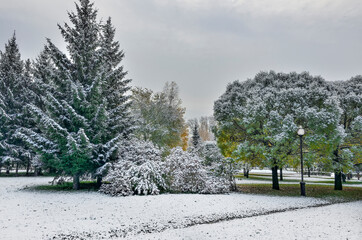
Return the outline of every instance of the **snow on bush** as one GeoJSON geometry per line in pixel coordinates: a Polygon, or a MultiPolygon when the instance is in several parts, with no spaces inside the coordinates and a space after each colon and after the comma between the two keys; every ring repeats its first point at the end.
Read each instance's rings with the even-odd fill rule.
{"type": "Polygon", "coordinates": [[[177,192],[200,193],[222,193],[229,192],[230,188],[230,185],[226,179],[210,175],[210,173],[202,164],[202,160],[200,157],[193,153],[183,151],[180,147],[177,147],[172,150],[170,155],[166,159],[165,163],[166,181],[168,185],[168,190],[177,192]]]}
{"type": "Polygon", "coordinates": [[[119,154],[119,160],[110,170],[105,179],[108,183],[103,184],[100,189],[101,192],[115,196],[124,196],[136,194],[143,195],[153,194],[151,195],[159,194],[160,190],[165,189],[166,185],[163,176],[163,163],[161,160],[161,151],[150,142],[133,139],[129,141],[123,141],[120,147],[119,154]]]}

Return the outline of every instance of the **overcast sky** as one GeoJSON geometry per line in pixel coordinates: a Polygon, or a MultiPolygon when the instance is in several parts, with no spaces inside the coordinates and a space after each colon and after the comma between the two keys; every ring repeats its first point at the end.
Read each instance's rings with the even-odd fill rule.
{"type": "MultiPolygon", "coordinates": [[[[287,72],[294,71],[308,71],[313,75],[320,75],[327,80],[345,80],[362,73],[362,0],[356,0],[181,0],[95,0],[95,6],[99,10],[98,17],[104,19],[111,16],[117,31],[116,37],[126,54],[123,64],[129,73],[128,77],[133,79],[132,86],[142,86],[159,92],[166,81],[174,81],[180,86],[180,95],[186,108],[186,118],[198,117],[212,114],[213,103],[225,90],[227,83],[237,80],[245,80],[254,76],[258,72],[271,70],[287,72]]],[[[0,37],[1,51],[15,29],[23,59],[36,57],[43,47],[46,37],[50,38],[59,48],[64,49],[65,45],[56,24],[65,22],[69,22],[67,12],[75,9],[73,0],[0,0],[0,37]]]]}

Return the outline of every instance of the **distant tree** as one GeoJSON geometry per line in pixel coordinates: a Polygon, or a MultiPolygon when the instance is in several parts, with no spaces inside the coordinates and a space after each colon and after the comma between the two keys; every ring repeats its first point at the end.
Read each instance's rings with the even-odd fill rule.
{"type": "Polygon", "coordinates": [[[211,128],[209,122],[209,117],[201,117],[200,120],[200,125],[199,134],[203,142],[204,141],[209,141],[213,140],[212,135],[211,128]]]}
{"type": "Polygon", "coordinates": [[[40,129],[39,133],[22,128],[17,134],[36,150],[42,153],[42,165],[56,169],[58,173],[73,176],[73,187],[78,190],[80,176],[86,173],[97,175],[100,182],[104,165],[117,159],[117,152],[120,140],[129,136],[132,130],[133,121],[129,113],[129,97],[125,93],[130,89],[128,85],[130,80],[125,78],[127,72],[119,65],[125,55],[119,48],[119,43],[114,40],[114,29],[109,18],[104,25],[97,21],[97,12],[89,0],[80,0],[79,5],[76,3],[76,12],[69,13],[70,20],[73,25],[58,26],[67,45],[68,55],[61,52],[49,39],[44,51],[40,55],[34,65],[34,75],[38,88],[38,92],[44,91],[38,101],[27,106],[40,129]]]}
{"type": "Polygon", "coordinates": [[[196,150],[194,151],[198,151],[200,149],[202,141],[201,140],[201,139],[199,131],[199,127],[197,119],[196,118],[192,127],[192,138],[191,136],[192,147],[196,150]]]}
{"type": "Polygon", "coordinates": [[[140,88],[134,88],[132,91],[132,102],[133,100],[132,108],[134,116],[137,121],[136,124],[135,135],[142,140],[151,141],[159,147],[163,147],[172,148],[178,146],[184,146],[187,138],[187,131],[185,128],[185,123],[184,118],[185,108],[182,107],[182,102],[178,95],[179,90],[175,82],[166,83],[162,92],[154,93],[152,90],[140,88]]]}

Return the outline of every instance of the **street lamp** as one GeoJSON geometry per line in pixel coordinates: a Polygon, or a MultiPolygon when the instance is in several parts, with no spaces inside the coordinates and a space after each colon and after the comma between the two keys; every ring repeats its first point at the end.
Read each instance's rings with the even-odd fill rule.
{"type": "Polygon", "coordinates": [[[305,183],[303,177],[303,154],[302,150],[303,138],[304,133],[305,135],[305,130],[301,127],[303,126],[299,126],[299,128],[297,134],[299,135],[300,139],[300,147],[301,163],[301,180],[300,184],[301,190],[301,194],[302,196],[306,196],[305,191],[305,183]]]}

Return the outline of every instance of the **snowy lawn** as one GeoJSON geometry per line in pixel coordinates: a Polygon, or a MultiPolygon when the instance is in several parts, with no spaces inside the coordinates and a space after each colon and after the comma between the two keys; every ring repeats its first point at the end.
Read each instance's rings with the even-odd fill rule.
{"type": "Polygon", "coordinates": [[[265,239],[324,239],[328,240],[337,239],[359,240],[362,239],[362,201],[358,202],[345,203],[315,208],[310,208],[253,217],[220,222],[221,223],[198,225],[181,229],[170,229],[160,233],[154,233],[145,235],[128,237],[128,239],[171,239],[175,240],[180,239],[193,239],[197,240],[202,239],[265,239]]]}
{"type": "MultiPolygon", "coordinates": [[[[0,178],[0,221],[1,239],[52,239],[78,239],[82,237],[86,239],[115,238],[124,236],[137,238],[141,233],[152,233],[181,228],[190,227],[197,224],[210,223],[233,219],[244,218],[254,216],[321,205],[329,204],[326,200],[298,197],[277,197],[235,193],[226,195],[174,194],[166,194],[155,196],[144,196],[112,197],[95,192],[56,192],[23,190],[25,186],[45,184],[53,179],[49,177],[22,177],[18,178],[0,178]]],[[[199,227],[208,226],[212,228],[213,224],[199,225],[199,227]]]]}

